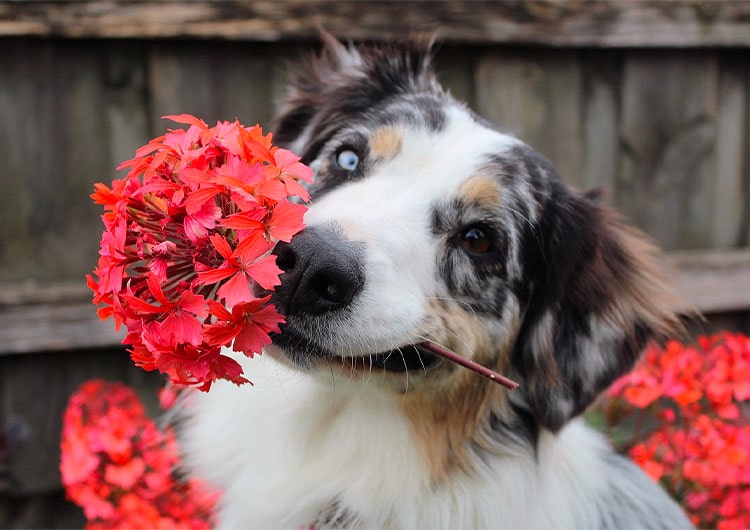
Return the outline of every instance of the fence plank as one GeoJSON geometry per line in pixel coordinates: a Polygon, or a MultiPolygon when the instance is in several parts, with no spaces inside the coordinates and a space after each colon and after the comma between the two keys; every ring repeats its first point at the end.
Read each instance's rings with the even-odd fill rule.
{"type": "Polygon", "coordinates": [[[583,112],[584,155],[582,184],[585,188],[602,187],[606,190],[605,201],[611,204],[615,201],[612,192],[615,188],[618,169],[617,164],[619,148],[618,128],[620,113],[619,88],[621,84],[622,58],[621,53],[609,51],[604,53],[584,54],[582,63],[584,84],[582,88],[583,112]]]}
{"type": "Polygon", "coordinates": [[[21,353],[29,353],[74,350],[89,348],[109,348],[119,346],[125,335],[125,330],[116,333],[112,319],[103,322],[98,318],[95,307],[91,302],[91,292],[83,282],[64,282],[50,283],[24,282],[12,286],[4,284],[0,290],[0,321],[4,322],[0,330],[0,356],[21,353]]]}
{"type": "MultiPolygon", "coordinates": [[[[106,119],[109,139],[109,160],[113,166],[109,168],[109,174],[113,173],[114,167],[123,161],[132,158],[136,149],[156,134],[149,127],[148,105],[149,105],[146,62],[147,50],[146,44],[120,41],[110,43],[106,46],[105,69],[102,81],[105,87],[104,115],[106,119]]],[[[108,175],[101,175],[100,179],[105,182],[108,175]]]]}
{"type": "Polygon", "coordinates": [[[510,54],[490,53],[481,58],[477,67],[476,95],[479,112],[533,146],[549,158],[566,181],[579,186],[583,185],[583,134],[581,121],[582,109],[582,74],[579,54],[575,52],[561,51],[543,53],[534,51],[510,54]]]}
{"type": "Polygon", "coordinates": [[[285,50],[265,45],[241,46],[218,43],[208,47],[193,43],[153,43],[149,58],[149,82],[151,89],[151,127],[156,131],[162,131],[173,124],[160,120],[161,115],[187,113],[201,117],[209,123],[214,123],[218,120],[233,120],[237,118],[246,125],[260,124],[267,128],[273,112],[271,102],[280,95],[272,92],[277,69],[281,68],[285,50]]]}
{"type": "Polygon", "coordinates": [[[34,258],[34,209],[41,201],[30,184],[31,175],[50,175],[56,166],[54,158],[56,150],[54,119],[56,112],[46,80],[53,77],[52,67],[55,61],[55,48],[52,42],[32,42],[9,41],[0,43],[0,70],[3,74],[0,78],[0,122],[6,125],[0,128],[0,157],[3,161],[3,192],[0,196],[0,279],[20,275],[20,270],[31,274],[40,267],[34,258]],[[41,144],[47,149],[38,149],[41,144]]]}
{"type": "MultiPolygon", "coordinates": [[[[746,246],[750,246],[750,65],[745,60],[745,85],[746,89],[745,96],[746,124],[743,132],[745,145],[744,170],[744,199],[743,212],[740,213],[743,219],[740,237],[746,246]]],[[[742,54],[743,59],[746,56],[742,54]]],[[[750,322],[750,317],[747,321],[750,322]]]]}
{"type": "Polygon", "coordinates": [[[0,35],[62,36],[72,38],[142,38],[189,37],[265,41],[315,38],[317,22],[335,34],[348,39],[393,39],[414,31],[431,32],[438,30],[445,40],[465,42],[535,44],[562,46],[618,46],[622,47],[655,46],[712,46],[749,45],[750,27],[746,22],[750,12],[750,3],[739,0],[708,2],[700,0],[599,0],[595,2],[569,2],[549,0],[504,1],[476,0],[471,2],[428,0],[405,2],[394,0],[362,0],[355,2],[291,0],[275,1],[206,0],[94,1],[57,0],[53,1],[6,1],[0,2],[0,35]]]}
{"type": "Polygon", "coordinates": [[[709,189],[712,193],[710,239],[712,248],[731,248],[742,244],[742,233],[748,222],[750,203],[744,193],[745,186],[750,186],[750,167],[744,167],[746,154],[748,114],[746,102],[748,95],[747,75],[749,71],[747,57],[732,55],[720,62],[719,86],[715,154],[714,178],[708,182],[709,189]]]}
{"type": "Polygon", "coordinates": [[[476,110],[476,83],[475,74],[478,55],[472,48],[462,46],[458,47],[442,48],[437,55],[435,67],[441,85],[450,91],[451,95],[458,100],[463,102],[476,110]]]}
{"type": "Polygon", "coordinates": [[[660,52],[650,53],[633,53],[626,57],[623,70],[621,138],[620,159],[616,195],[618,207],[667,249],[712,247],[711,216],[715,214],[711,188],[716,165],[715,155],[719,68],[716,53],[709,52],[673,57],[660,52]]]}
{"type": "Polygon", "coordinates": [[[53,304],[34,304],[0,308],[0,317],[3,323],[3,328],[0,332],[3,341],[0,347],[0,355],[11,353],[54,351],[61,351],[73,349],[110,346],[118,344],[124,337],[124,331],[114,332],[112,320],[103,323],[98,319],[94,306],[84,301],[66,301],[53,304]]]}
{"type": "Polygon", "coordinates": [[[675,278],[680,291],[704,313],[725,313],[733,311],[747,311],[750,307],[750,249],[735,249],[720,251],[692,251],[673,252],[668,255],[668,260],[676,272],[675,278]]]}
{"type": "Polygon", "coordinates": [[[98,209],[88,197],[95,181],[108,181],[114,176],[115,156],[131,157],[135,147],[146,139],[143,117],[146,108],[143,81],[128,76],[137,67],[138,59],[113,47],[93,47],[81,42],[55,43],[51,41],[0,41],[0,122],[10,125],[0,129],[0,157],[3,161],[3,193],[0,198],[0,281],[16,281],[31,278],[48,281],[81,278],[95,263],[101,230],[98,209]],[[120,55],[127,64],[119,66],[120,72],[106,71],[114,62],[107,59],[120,55]]]}
{"type": "Polygon", "coordinates": [[[125,330],[116,333],[112,319],[101,322],[91,301],[91,291],[81,282],[63,282],[42,284],[34,282],[24,282],[13,286],[5,285],[0,291],[0,320],[5,324],[0,329],[0,356],[9,354],[34,352],[74,350],[86,348],[111,347],[119,346],[125,335],[125,330]]]}

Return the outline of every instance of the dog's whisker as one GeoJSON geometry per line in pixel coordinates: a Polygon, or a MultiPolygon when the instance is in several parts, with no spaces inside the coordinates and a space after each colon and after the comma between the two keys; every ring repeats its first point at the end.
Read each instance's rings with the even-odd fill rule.
{"type": "Polygon", "coordinates": [[[405,357],[403,352],[400,347],[396,347],[397,350],[401,356],[404,363],[405,369],[405,387],[406,389],[402,396],[402,404],[406,401],[407,396],[409,387],[409,374],[408,365],[405,357]]]}
{"type": "Polygon", "coordinates": [[[478,318],[475,310],[471,303],[454,297],[444,296],[429,296],[424,298],[427,300],[431,300],[444,301],[451,302],[459,304],[463,306],[471,312],[474,318],[478,318]]]}
{"type": "MultiPolygon", "coordinates": [[[[443,325],[440,325],[440,329],[450,335],[463,346],[467,350],[470,355],[475,355],[474,347],[473,349],[458,333],[443,325]]],[[[432,342],[438,344],[443,348],[450,349],[445,344],[427,336],[422,334],[414,333],[414,336],[428,342],[432,342]]]]}
{"type": "Polygon", "coordinates": [[[536,230],[537,228],[534,222],[527,216],[520,211],[513,207],[506,204],[503,207],[510,212],[516,216],[524,221],[532,230],[536,230]]]}
{"type": "Polygon", "coordinates": [[[329,369],[332,387],[332,401],[336,401],[336,378],[334,374],[333,367],[332,365],[329,365],[329,369]]]}
{"type": "MultiPolygon", "coordinates": [[[[405,390],[402,397],[402,402],[404,402],[407,398],[410,386],[409,383],[409,372],[408,363],[405,355],[401,347],[397,346],[395,349],[399,354],[404,364],[405,386],[405,390]]],[[[417,355],[421,363],[422,361],[417,350],[417,355]]]]}
{"type": "Polygon", "coordinates": [[[373,368],[373,357],[372,355],[368,355],[369,365],[368,376],[365,384],[369,384],[370,381],[372,376],[373,368]]]}
{"type": "MultiPolygon", "coordinates": [[[[416,351],[417,358],[422,368],[422,371],[425,376],[427,373],[427,368],[421,355],[419,351],[419,349],[414,350],[416,351]]],[[[419,339],[419,341],[420,342],[424,341],[428,341],[429,339],[419,334],[413,334],[414,337],[419,339]]],[[[413,341],[414,343],[418,342],[418,341],[413,341]]]]}

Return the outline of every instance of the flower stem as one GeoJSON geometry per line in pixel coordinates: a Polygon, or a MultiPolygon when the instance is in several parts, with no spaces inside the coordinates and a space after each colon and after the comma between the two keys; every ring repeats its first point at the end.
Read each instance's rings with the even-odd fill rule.
{"type": "Polygon", "coordinates": [[[477,374],[485,377],[511,390],[517,389],[519,384],[504,376],[490,369],[460,355],[436,343],[427,341],[419,344],[419,346],[435,354],[470,370],[477,374]]]}

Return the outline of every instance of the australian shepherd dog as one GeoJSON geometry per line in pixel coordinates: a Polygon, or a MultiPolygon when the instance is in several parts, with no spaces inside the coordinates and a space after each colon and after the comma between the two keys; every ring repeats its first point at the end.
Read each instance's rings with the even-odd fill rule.
{"type": "Polygon", "coordinates": [[[691,526],[677,504],[631,462],[614,452],[602,436],[585,425],[579,416],[614,380],[632,367],[647,339],[676,332],[689,309],[660,272],[655,248],[591,193],[575,191],[562,182],[550,162],[516,137],[482,119],[440,87],[432,70],[430,43],[395,44],[356,48],[325,37],[325,49],[296,70],[275,124],[275,142],[297,152],[317,173],[303,232],[274,250],[284,275],[272,299],[287,321],[264,354],[243,364],[254,386],[217,385],[207,394],[196,395],[184,411],[181,432],[188,470],[223,491],[218,522],[225,528],[668,528],[691,526]],[[422,346],[429,340],[516,380],[521,387],[511,391],[433,354],[422,346]]]}

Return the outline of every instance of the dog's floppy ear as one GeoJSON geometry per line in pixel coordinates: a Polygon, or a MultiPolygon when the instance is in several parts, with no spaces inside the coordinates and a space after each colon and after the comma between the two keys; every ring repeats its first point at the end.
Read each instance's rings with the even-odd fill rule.
{"type": "Polygon", "coordinates": [[[555,431],[561,428],[567,420],[581,413],[613,381],[632,367],[646,341],[652,336],[663,337],[682,331],[682,317],[693,312],[689,306],[671,287],[658,265],[658,251],[641,233],[623,223],[616,213],[599,204],[594,194],[582,194],[569,189],[557,179],[551,179],[540,217],[525,242],[524,263],[527,277],[533,283],[525,296],[525,312],[511,362],[522,380],[522,391],[517,397],[542,426],[555,431]]]}

